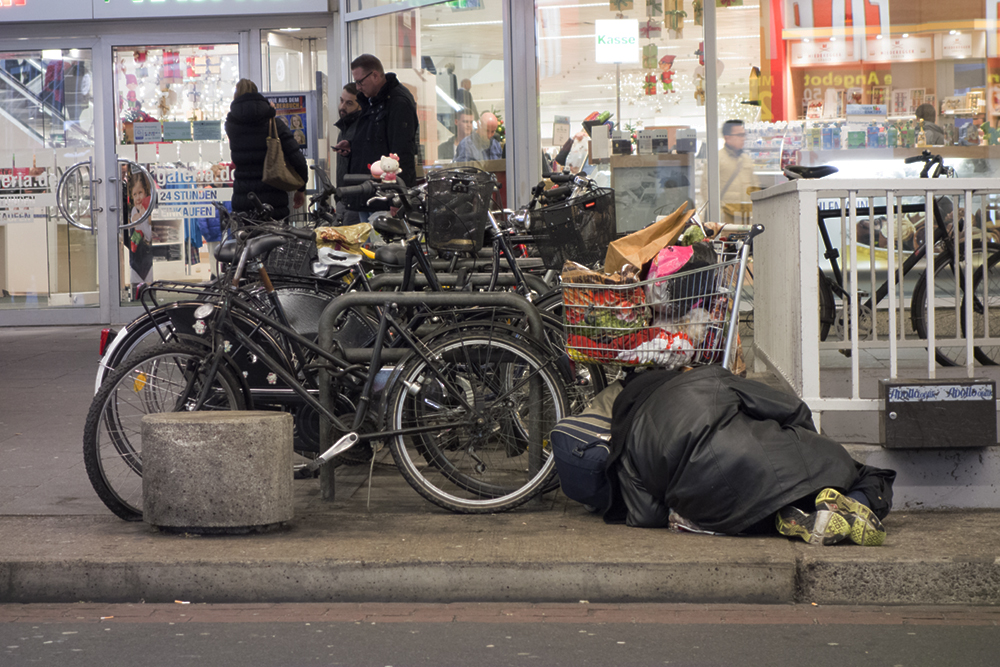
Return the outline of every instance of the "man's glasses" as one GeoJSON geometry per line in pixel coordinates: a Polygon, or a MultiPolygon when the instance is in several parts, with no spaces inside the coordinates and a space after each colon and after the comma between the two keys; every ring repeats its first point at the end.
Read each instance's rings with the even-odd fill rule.
{"type": "Polygon", "coordinates": [[[374,69],[360,79],[354,81],[355,84],[358,85],[362,84],[364,81],[374,73],[374,69]]]}

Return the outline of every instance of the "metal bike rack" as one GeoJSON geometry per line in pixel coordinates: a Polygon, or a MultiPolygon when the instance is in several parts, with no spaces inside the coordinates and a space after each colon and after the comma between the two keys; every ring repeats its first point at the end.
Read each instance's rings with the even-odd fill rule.
{"type": "MultiPolygon", "coordinates": [[[[320,315],[317,345],[329,351],[333,346],[334,326],[340,316],[350,309],[368,306],[373,307],[386,307],[396,305],[404,307],[427,306],[431,308],[448,308],[494,307],[521,311],[527,320],[529,333],[537,340],[544,341],[544,327],[538,309],[524,297],[510,293],[437,293],[358,292],[347,294],[333,299],[320,315]]],[[[328,369],[322,368],[318,371],[319,401],[326,409],[335,414],[335,397],[330,390],[331,378],[328,369]]],[[[330,423],[321,416],[320,451],[324,451],[332,445],[330,438],[330,423]]],[[[386,363],[398,362],[409,350],[383,349],[382,361],[386,363]]],[[[332,499],[332,480],[328,491],[332,499]]],[[[534,449],[541,455],[541,447],[534,449]]]]}

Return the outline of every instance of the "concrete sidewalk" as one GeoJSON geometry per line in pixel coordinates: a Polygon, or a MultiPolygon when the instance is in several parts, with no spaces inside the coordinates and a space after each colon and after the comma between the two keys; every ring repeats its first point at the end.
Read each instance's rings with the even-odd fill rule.
{"type": "Polygon", "coordinates": [[[0,602],[134,601],[159,602],[397,601],[416,602],[472,601],[817,603],[830,604],[999,604],[1000,595],[1000,511],[894,512],[885,523],[890,538],[882,548],[862,548],[852,544],[816,547],[778,537],[728,538],[609,526],[557,493],[512,513],[463,517],[440,510],[417,495],[391,466],[375,466],[369,488],[367,467],[339,468],[336,502],[320,500],[317,480],[296,481],[296,517],[285,530],[259,535],[204,537],[162,534],[141,523],[124,523],[108,512],[90,487],[82,462],[82,432],[97,363],[98,327],[0,328],[0,602]]]}

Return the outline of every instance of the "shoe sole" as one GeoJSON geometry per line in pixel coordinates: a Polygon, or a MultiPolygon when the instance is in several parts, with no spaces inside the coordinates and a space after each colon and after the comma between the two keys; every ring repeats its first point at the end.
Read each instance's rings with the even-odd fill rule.
{"type": "Polygon", "coordinates": [[[849,537],[853,542],[862,546],[881,546],[886,541],[886,532],[880,521],[869,508],[857,501],[844,495],[832,488],[822,490],[817,496],[815,502],[817,510],[831,511],[841,514],[851,526],[849,537]]]}
{"type": "Polygon", "coordinates": [[[846,518],[839,513],[823,510],[808,514],[794,507],[786,507],[779,511],[776,518],[776,526],[779,533],[789,537],[798,537],[810,544],[825,545],[834,544],[847,538],[851,531],[851,527],[846,518]]]}

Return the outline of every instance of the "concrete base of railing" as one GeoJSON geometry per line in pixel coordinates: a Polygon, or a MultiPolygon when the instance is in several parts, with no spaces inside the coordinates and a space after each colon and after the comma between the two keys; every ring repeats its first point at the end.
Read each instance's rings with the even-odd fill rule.
{"type": "Polygon", "coordinates": [[[292,471],[292,416],[286,413],[247,411],[156,413],[143,418],[142,436],[143,494],[143,520],[149,524],[165,530],[201,533],[239,533],[273,528],[293,518],[292,471]]]}

